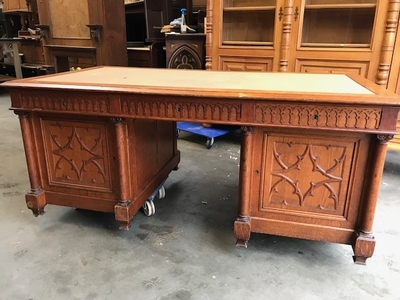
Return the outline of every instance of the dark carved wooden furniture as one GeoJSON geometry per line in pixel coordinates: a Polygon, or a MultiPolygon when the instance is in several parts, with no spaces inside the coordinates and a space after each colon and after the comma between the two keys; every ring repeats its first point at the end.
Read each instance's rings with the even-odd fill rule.
{"type": "Polygon", "coordinates": [[[204,58],[205,60],[205,34],[197,33],[195,34],[178,34],[166,35],[166,60],[167,68],[180,69],[204,69],[205,67],[204,58]]]}
{"type": "Polygon", "coordinates": [[[122,227],[127,228],[132,217],[152,190],[179,163],[179,153],[176,148],[175,120],[243,125],[239,186],[239,208],[233,231],[239,246],[246,246],[252,232],[257,232],[353,245],[355,262],[364,263],[374,252],[375,241],[372,230],[387,145],[395,133],[397,117],[400,107],[400,97],[382,89],[359,75],[279,73],[252,73],[162,69],[145,69],[114,67],[99,67],[85,70],[12,81],[3,85],[10,90],[13,111],[19,115],[31,186],[31,190],[26,196],[27,205],[38,216],[46,204],[56,204],[95,210],[114,212],[122,227]]]}
{"type": "Polygon", "coordinates": [[[169,23],[169,19],[172,18],[172,7],[171,0],[146,0],[131,3],[125,5],[126,32],[128,48],[128,66],[137,67],[165,67],[165,51],[163,48],[165,45],[164,35],[160,31],[163,26],[164,25],[169,23]]]}
{"type": "Polygon", "coordinates": [[[130,3],[125,5],[126,32],[128,49],[128,66],[135,67],[147,67],[166,68],[166,49],[165,51],[166,42],[164,33],[161,33],[161,28],[169,23],[176,18],[180,17],[180,12],[182,7],[186,7],[188,12],[186,17],[189,25],[191,21],[192,7],[192,0],[144,0],[130,3]]]}

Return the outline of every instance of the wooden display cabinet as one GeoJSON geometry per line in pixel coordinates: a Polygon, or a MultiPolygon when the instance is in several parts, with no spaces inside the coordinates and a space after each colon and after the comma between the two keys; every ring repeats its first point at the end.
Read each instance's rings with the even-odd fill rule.
{"type": "Polygon", "coordinates": [[[307,0],[304,7],[303,24],[301,40],[301,47],[322,47],[345,48],[370,48],[375,17],[376,7],[376,0],[325,1],[317,0],[307,0]]]}
{"type": "MultiPolygon", "coordinates": [[[[394,48],[400,50],[399,42],[400,38],[396,38],[399,22],[400,0],[207,0],[207,15],[206,69],[211,70],[242,71],[270,71],[312,73],[340,73],[360,75],[391,91],[399,90],[398,78],[399,68],[399,59],[394,56],[394,48]]],[[[397,143],[400,139],[395,138],[392,143],[397,143]]]]}
{"type": "Polygon", "coordinates": [[[3,0],[3,12],[7,13],[12,12],[31,12],[31,10],[29,6],[29,2],[31,1],[23,0],[3,0]]]}
{"type": "Polygon", "coordinates": [[[278,13],[279,7],[277,1],[273,0],[262,1],[260,0],[242,0],[236,1],[232,0],[216,1],[208,1],[207,21],[213,28],[207,32],[207,46],[206,69],[233,71],[273,71],[273,60],[278,54],[280,36],[275,29],[278,23],[278,13]],[[213,32],[212,37],[210,32],[213,32]]]}
{"type": "MultiPolygon", "coordinates": [[[[397,54],[393,56],[392,65],[390,71],[388,90],[393,91],[398,94],[400,95],[400,40],[400,36],[398,35],[395,45],[394,52],[397,54]]],[[[400,151],[400,134],[399,134],[394,136],[393,140],[389,144],[389,149],[397,151],[400,151]]],[[[400,114],[398,119],[397,126],[397,131],[400,133],[400,114]]]]}
{"type": "Polygon", "coordinates": [[[363,0],[208,0],[208,26],[206,68],[215,70],[272,71],[321,73],[356,73],[386,87],[392,59],[400,6],[400,1],[363,0]]]}
{"type": "Polygon", "coordinates": [[[166,35],[166,68],[187,69],[204,69],[204,50],[205,34],[199,33],[194,34],[190,33],[192,34],[166,35]]]}
{"type": "Polygon", "coordinates": [[[40,23],[35,27],[40,28],[40,32],[44,48],[45,62],[55,66],[56,72],[67,71],[72,67],[80,67],[100,65],[127,65],[126,37],[125,30],[125,19],[117,16],[124,16],[124,1],[118,1],[106,0],[92,1],[88,0],[82,1],[43,0],[37,2],[40,23]],[[85,65],[71,65],[70,61],[78,61],[84,59],[85,65]]]}

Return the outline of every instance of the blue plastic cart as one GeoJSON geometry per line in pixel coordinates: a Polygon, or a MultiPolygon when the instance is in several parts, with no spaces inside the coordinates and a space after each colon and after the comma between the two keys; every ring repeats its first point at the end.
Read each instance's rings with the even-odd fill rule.
{"type": "Polygon", "coordinates": [[[201,123],[189,122],[177,122],[178,135],[179,131],[183,131],[203,136],[207,138],[206,145],[207,149],[210,149],[214,143],[214,138],[225,135],[229,133],[233,132],[239,129],[241,127],[235,126],[217,125],[213,125],[213,127],[204,127],[201,123]]]}

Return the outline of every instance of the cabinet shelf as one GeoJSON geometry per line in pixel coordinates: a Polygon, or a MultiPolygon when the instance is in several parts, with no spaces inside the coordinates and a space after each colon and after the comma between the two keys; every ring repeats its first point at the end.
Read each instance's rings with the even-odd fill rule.
{"type": "Polygon", "coordinates": [[[346,4],[355,5],[361,5],[376,4],[378,0],[305,0],[305,4],[306,6],[311,5],[348,5],[346,4]]]}
{"type": "Polygon", "coordinates": [[[224,10],[226,12],[231,11],[235,11],[239,12],[244,11],[272,11],[276,9],[276,7],[274,6],[248,6],[244,7],[225,7],[224,10]]]}
{"type": "Polygon", "coordinates": [[[369,3],[365,4],[314,4],[306,5],[305,8],[307,10],[311,10],[330,9],[341,9],[345,10],[350,9],[364,9],[369,8],[374,9],[376,8],[376,4],[372,3],[369,3]]]}
{"type": "Polygon", "coordinates": [[[236,41],[226,40],[221,42],[223,43],[221,44],[226,45],[234,45],[239,46],[237,45],[246,46],[273,46],[273,42],[264,42],[246,41],[236,41]]]}
{"type": "Polygon", "coordinates": [[[221,40],[229,42],[232,46],[234,44],[245,45],[270,45],[273,41],[273,32],[275,17],[275,10],[248,10],[242,11],[232,10],[223,11],[223,21],[222,36],[221,40]]]}
{"type": "Polygon", "coordinates": [[[327,48],[369,48],[370,46],[370,44],[359,44],[345,43],[347,44],[339,43],[303,43],[302,42],[301,47],[308,47],[327,48]]]}
{"type": "MultiPolygon", "coordinates": [[[[305,9],[304,14],[302,32],[301,46],[308,45],[319,44],[323,47],[334,47],[365,48],[370,46],[373,32],[376,6],[361,6],[357,9],[344,9],[340,6],[330,5],[328,9],[305,9]],[[324,46],[326,45],[335,45],[333,46],[324,46]]],[[[318,5],[318,6],[327,8],[328,5],[318,5]]]]}
{"type": "Polygon", "coordinates": [[[386,77],[378,83],[384,82],[389,75],[381,66],[382,62],[390,66],[393,53],[391,44],[400,39],[398,21],[399,0],[258,0],[214,0],[212,7],[214,17],[212,23],[212,50],[208,49],[207,56],[210,62],[207,67],[214,70],[307,72],[312,73],[335,73],[358,74],[372,80],[386,77]],[[393,24],[390,31],[386,27],[393,24]]]}

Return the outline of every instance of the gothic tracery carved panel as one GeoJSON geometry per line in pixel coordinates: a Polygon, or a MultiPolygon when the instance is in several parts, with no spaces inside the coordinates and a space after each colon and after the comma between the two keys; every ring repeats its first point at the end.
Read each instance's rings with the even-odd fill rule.
{"type": "Polygon", "coordinates": [[[85,189],[89,187],[111,189],[110,168],[108,164],[109,146],[107,140],[107,131],[106,124],[102,123],[88,122],[80,122],[58,121],[42,120],[44,130],[46,146],[46,158],[49,163],[49,179],[51,184],[73,185],[77,188],[81,187],[85,189]]]}
{"type": "Polygon", "coordinates": [[[262,207],[284,207],[295,210],[305,210],[336,215],[345,216],[347,195],[351,174],[351,160],[358,141],[344,143],[328,139],[302,139],[290,137],[274,137],[269,136],[265,151],[266,155],[264,161],[265,174],[262,207]]]}

